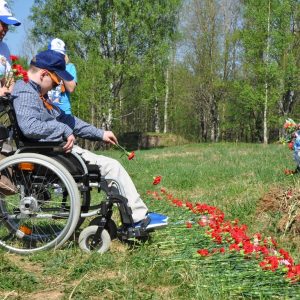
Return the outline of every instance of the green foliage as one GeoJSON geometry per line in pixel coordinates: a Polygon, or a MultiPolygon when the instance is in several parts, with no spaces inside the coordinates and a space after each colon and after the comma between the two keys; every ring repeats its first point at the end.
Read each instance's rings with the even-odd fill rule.
{"type": "Polygon", "coordinates": [[[120,130],[123,122],[122,116],[131,113],[132,101],[127,105],[127,99],[136,99],[138,107],[144,100],[150,108],[153,104],[153,77],[158,82],[158,97],[162,97],[162,92],[164,88],[164,70],[167,64],[167,59],[171,42],[174,38],[176,29],[177,13],[181,0],[174,0],[165,2],[157,1],[135,1],[129,0],[123,1],[80,1],[38,0],[33,7],[31,17],[35,24],[31,34],[39,41],[43,42],[51,37],[60,37],[66,42],[71,59],[76,63],[79,75],[78,95],[76,96],[75,111],[85,114],[92,123],[96,124],[96,119],[109,128],[113,125],[115,129],[120,130]],[[81,112],[81,106],[88,108],[87,112],[81,112]],[[92,119],[89,112],[93,110],[92,119]]]}
{"type": "Polygon", "coordinates": [[[291,24],[294,12],[293,1],[289,0],[281,1],[275,0],[262,2],[249,0],[245,2],[245,24],[242,33],[242,41],[245,49],[244,58],[244,65],[246,72],[246,82],[252,86],[259,94],[254,99],[257,103],[253,103],[253,108],[254,114],[261,109],[261,105],[263,104],[266,91],[266,83],[268,90],[268,119],[269,123],[279,127],[278,104],[287,92],[292,89],[296,88],[295,83],[300,84],[298,73],[295,67],[295,55],[293,48],[296,38],[294,34],[291,30],[291,24]],[[271,32],[266,31],[269,25],[271,32]],[[269,3],[270,5],[270,16],[269,13],[269,3]]]}
{"type": "Polygon", "coordinates": [[[266,119],[271,141],[278,139],[283,119],[289,116],[294,117],[300,113],[296,105],[299,99],[300,73],[299,37],[300,4],[298,0],[242,1],[195,0],[191,1],[172,0],[168,1],[133,0],[103,1],[96,0],[79,1],[37,0],[33,6],[32,17],[34,24],[32,32],[34,38],[46,45],[46,41],[51,37],[60,37],[66,42],[69,56],[78,68],[79,82],[76,93],[72,95],[73,107],[75,114],[95,125],[113,129],[117,133],[155,130],[155,124],[159,123],[161,132],[165,114],[168,118],[168,130],[193,140],[206,141],[233,140],[263,141],[264,110],[267,110],[266,119]],[[169,102],[164,112],[167,97],[169,102]]]}

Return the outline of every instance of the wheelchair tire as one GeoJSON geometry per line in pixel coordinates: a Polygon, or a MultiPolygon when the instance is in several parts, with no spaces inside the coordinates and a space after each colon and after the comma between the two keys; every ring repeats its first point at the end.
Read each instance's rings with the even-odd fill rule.
{"type": "Polygon", "coordinates": [[[101,234],[101,241],[99,245],[93,249],[91,245],[92,240],[98,228],[98,226],[94,225],[93,226],[89,226],[82,230],[82,231],[79,236],[78,243],[79,243],[79,247],[85,252],[89,253],[96,252],[102,254],[109,250],[111,245],[111,239],[109,234],[107,230],[104,229],[101,234]]]}
{"type": "MultiPolygon", "coordinates": [[[[113,240],[117,238],[117,233],[118,229],[115,222],[111,219],[109,221],[108,219],[106,226],[104,227],[108,232],[111,238],[111,240],[113,240]]],[[[100,224],[101,218],[102,217],[95,217],[89,224],[89,226],[98,225],[100,224]]]]}
{"type": "Polygon", "coordinates": [[[25,153],[21,154],[16,154],[2,160],[0,164],[0,175],[9,174],[11,180],[17,189],[15,194],[9,195],[5,195],[0,191],[0,246],[11,252],[22,254],[29,254],[35,252],[52,248],[57,248],[64,244],[70,237],[76,228],[80,214],[80,196],[77,185],[71,175],[66,168],[53,159],[43,155],[34,153],[25,153]]]}

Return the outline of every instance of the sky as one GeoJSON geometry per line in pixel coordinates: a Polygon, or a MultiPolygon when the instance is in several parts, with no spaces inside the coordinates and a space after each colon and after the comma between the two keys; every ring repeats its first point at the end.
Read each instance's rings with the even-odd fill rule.
{"type": "Polygon", "coordinates": [[[10,7],[14,17],[16,17],[22,24],[19,26],[14,26],[15,28],[14,32],[9,31],[6,35],[4,39],[4,42],[6,42],[10,50],[11,54],[18,55],[22,55],[22,48],[25,38],[26,34],[25,33],[25,28],[29,28],[30,24],[28,17],[30,13],[31,6],[33,5],[34,1],[35,0],[14,0],[14,3],[10,7]]]}

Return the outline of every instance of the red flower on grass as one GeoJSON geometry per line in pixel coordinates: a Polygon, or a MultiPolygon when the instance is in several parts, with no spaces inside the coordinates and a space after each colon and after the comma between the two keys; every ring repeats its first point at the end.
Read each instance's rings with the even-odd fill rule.
{"type": "Polygon", "coordinates": [[[159,184],[161,182],[162,176],[156,176],[155,178],[154,176],[153,183],[151,184],[155,185],[159,184]]]}
{"type": "MultiPolygon", "coordinates": [[[[227,243],[229,247],[228,251],[243,254],[245,259],[255,258],[260,260],[259,266],[260,266],[262,270],[268,270],[273,272],[279,269],[279,268],[286,273],[285,277],[292,283],[300,282],[300,264],[295,265],[293,260],[289,253],[283,249],[279,249],[276,241],[271,237],[263,238],[259,232],[250,237],[247,233],[248,227],[244,224],[239,224],[239,220],[230,221],[226,221],[224,213],[216,207],[206,204],[198,203],[194,204],[188,201],[183,201],[168,193],[164,188],[159,191],[164,199],[178,206],[186,207],[195,214],[200,214],[197,223],[202,227],[206,227],[207,229],[205,233],[208,236],[217,244],[223,244],[227,243]]],[[[198,254],[203,257],[219,253],[223,254],[227,252],[224,247],[219,248],[215,248],[209,251],[208,249],[202,249],[196,250],[198,254]]],[[[155,198],[159,197],[157,192],[147,192],[155,198]]],[[[186,221],[186,227],[188,228],[192,227],[191,221],[186,221]]],[[[156,185],[160,182],[162,176],[157,176],[156,185]]],[[[286,194],[292,197],[292,193],[290,191],[286,194]]]]}
{"type": "Polygon", "coordinates": [[[192,228],[192,223],[188,221],[186,223],[186,227],[188,228],[192,228]]]}
{"type": "Polygon", "coordinates": [[[259,263],[260,267],[264,270],[270,270],[274,272],[274,271],[278,269],[279,263],[278,257],[274,256],[266,256],[264,260],[263,261],[259,263]]]}
{"type": "Polygon", "coordinates": [[[286,169],[284,171],[285,176],[286,175],[292,175],[296,173],[294,170],[286,169]]]}
{"type": "Polygon", "coordinates": [[[225,253],[225,248],[223,247],[219,249],[220,254],[221,253],[225,253]]]}
{"type": "Polygon", "coordinates": [[[296,265],[295,265],[289,268],[288,272],[286,276],[289,280],[291,280],[292,283],[294,283],[298,281],[300,281],[300,264],[296,265]]]}
{"type": "Polygon", "coordinates": [[[208,256],[209,255],[209,251],[206,249],[201,249],[197,250],[197,253],[202,256],[208,256]]]}
{"type": "Polygon", "coordinates": [[[229,248],[230,251],[235,251],[233,250],[237,251],[240,251],[240,248],[238,244],[231,244],[229,248]]]}
{"type": "Polygon", "coordinates": [[[294,142],[293,141],[289,143],[288,142],[288,147],[290,150],[294,150],[294,142]]]}

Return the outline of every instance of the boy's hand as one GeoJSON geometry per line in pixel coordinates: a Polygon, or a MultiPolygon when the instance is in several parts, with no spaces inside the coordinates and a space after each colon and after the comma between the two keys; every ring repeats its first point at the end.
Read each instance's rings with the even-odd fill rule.
{"type": "Polygon", "coordinates": [[[11,93],[11,89],[4,86],[0,88],[0,96],[5,96],[6,93],[11,93]]]}
{"type": "Polygon", "coordinates": [[[107,143],[110,143],[116,145],[114,144],[118,144],[117,138],[116,137],[112,131],[104,131],[103,137],[103,141],[107,143]]]}
{"type": "Polygon", "coordinates": [[[67,141],[64,147],[63,148],[66,153],[71,152],[72,149],[74,145],[75,140],[75,136],[73,134],[67,137],[67,141]]]}

